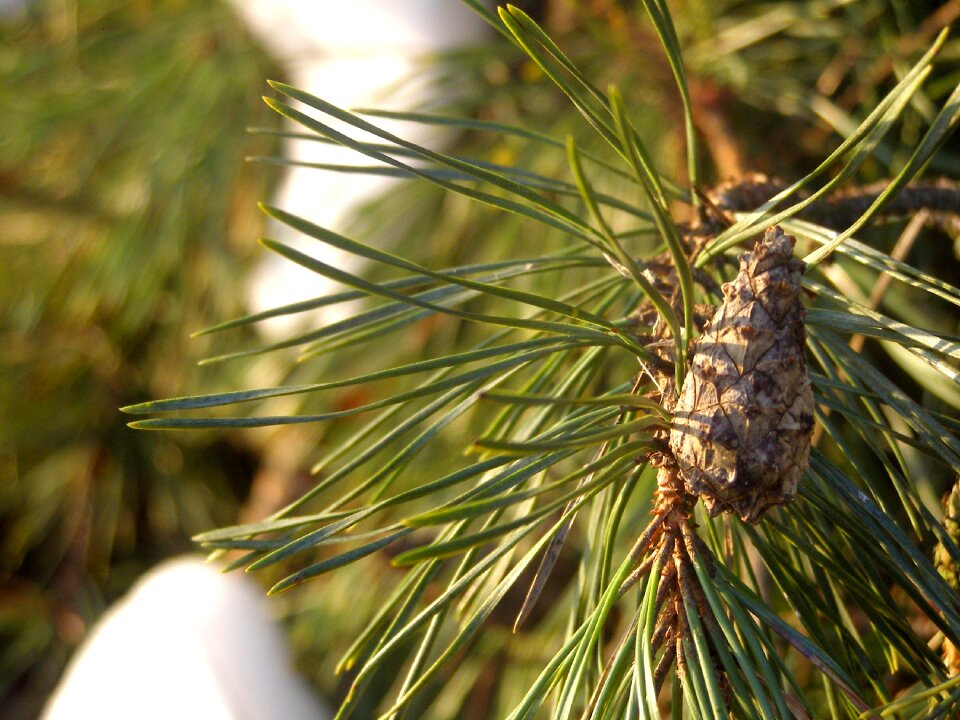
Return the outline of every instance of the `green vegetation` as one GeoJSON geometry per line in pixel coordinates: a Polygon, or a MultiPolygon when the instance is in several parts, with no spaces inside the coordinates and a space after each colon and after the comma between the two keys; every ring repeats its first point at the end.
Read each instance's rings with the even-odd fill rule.
{"type": "MultiPolygon", "coordinates": [[[[488,46],[443,60],[437,84],[457,87],[456,101],[416,113],[343,109],[277,81],[267,103],[308,137],[349,147],[358,161],[324,170],[408,178],[363,211],[349,237],[269,206],[267,216],[320,242],[365,259],[363,272],[346,271],[267,238],[264,247],[346,286],[342,293],[274,311],[284,315],[365,298],[355,314],[270,345],[249,334],[263,316],[211,319],[206,370],[221,373],[247,358],[300,356],[283,383],[254,389],[222,374],[177,382],[206,392],[161,401],[169,386],[142,384],[133,426],[192,432],[133,434],[139,448],[251,427],[287,426],[261,443],[266,453],[312,454],[313,478],[303,495],[266,518],[202,531],[198,544],[267,580],[285,608],[302,664],[347,717],[774,718],[953,717],[960,708],[960,681],[951,674],[960,633],[955,508],[946,527],[937,498],[954,485],[960,461],[957,375],[960,274],[954,253],[960,158],[950,136],[960,116],[960,43],[940,30],[960,15],[957,4],[881,2],[665,3],[661,0],[545,2],[534,17],[512,6],[493,13],[468,0],[497,31],[488,46]],[[795,499],[750,524],[727,512],[711,517],[683,483],[664,479],[671,457],[664,436],[698,336],[737,270],[736,257],[773,223],[797,238],[796,255],[805,259],[806,355],[816,408],[812,456],[795,499]],[[423,147],[379,128],[385,117],[457,131],[450,151],[423,147]]],[[[170,370],[169,361],[143,357],[136,367],[170,370]]]]}

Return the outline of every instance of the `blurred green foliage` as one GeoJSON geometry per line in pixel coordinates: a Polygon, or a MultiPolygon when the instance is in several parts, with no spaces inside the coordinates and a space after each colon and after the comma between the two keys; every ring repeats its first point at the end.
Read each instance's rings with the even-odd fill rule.
{"type": "Polygon", "coordinates": [[[0,527],[0,703],[5,717],[30,717],[56,680],[70,652],[102,609],[156,560],[188,549],[191,533],[234,519],[256,463],[249,451],[229,437],[207,435],[148,437],[128,431],[115,408],[131,400],[206,385],[226,371],[200,371],[193,362],[203,343],[189,340],[189,333],[241,309],[241,281],[261,222],[254,201],[268,195],[275,174],[243,163],[244,154],[271,152],[276,142],[246,135],[246,125],[277,125],[257,99],[264,80],[278,72],[225,4],[203,0],[93,0],[80,3],[42,2],[0,21],[0,218],[0,268],[0,527]]]}

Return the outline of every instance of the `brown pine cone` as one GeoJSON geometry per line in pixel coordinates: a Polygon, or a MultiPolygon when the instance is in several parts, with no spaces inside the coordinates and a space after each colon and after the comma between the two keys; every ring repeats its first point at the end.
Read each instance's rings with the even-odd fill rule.
{"type": "Polygon", "coordinates": [[[770,507],[787,503],[795,496],[799,479],[808,466],[813,420],[813,397],[804,354],[804,310],[799,297],[803,262],[792,255],[795,238],[786,234],[778,227],[771,227],[750,253],[741,256],[738,276],[723,287],[724,302],[691,349],[691,364],[675,408],[669,444],[678,462],[687,491],[702,498],[710,513],[735,512],[746,522],[757,522],[770,507]]]}

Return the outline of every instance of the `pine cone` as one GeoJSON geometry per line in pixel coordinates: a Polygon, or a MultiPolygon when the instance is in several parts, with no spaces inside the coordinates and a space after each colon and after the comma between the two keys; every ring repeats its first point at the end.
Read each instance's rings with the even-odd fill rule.
{"type": "MultiPolygon", "coordinates": [[[[944,515],[943,525],[949,539],[960,546],[960,481],[958,481],[943,499],[944,515]]],[[[938,543],[935,549],[934,556],[936,566],[939,572],[953,590],[960,591],[960,570],[952,555],[942,543],[938,543]]],[[[960,650],[950,640],[945,640],[941,650],[945,666],[950,677],[960,674],[960,650]]]]}
{"type": "Polygon", "coordinates": [[[799,298],[803,262],[791,256],[795,240],[777,227],[771,227],[748,255],[741,256],[738,277],[723,287],[724,302],[691,349],[692,361],[675,408],[669,444],[678,462],[687,491],[702,498],[711,515],[732,510],[746,522],[757,522],[771,506],[788,503],[795,495],[799,479],[808,466],[813,420],[813,397],[804,354],[804,310],[799,298]]]}

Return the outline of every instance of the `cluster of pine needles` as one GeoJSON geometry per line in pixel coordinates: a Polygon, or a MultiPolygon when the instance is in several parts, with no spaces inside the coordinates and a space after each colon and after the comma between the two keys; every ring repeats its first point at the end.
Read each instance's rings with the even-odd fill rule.
{"type": "MultiPolygon", "coordinates": [[[[904,244],[928,223],[951,233],[958,207],[958,187],[949,180],[918,182],[920,173],[939,162],[956,170],[956,158],[940,153],[960,118],[960,83],[933,97],[925,88],[948,33],[934,34],[920,59],[897,69],[896,80],[826,158],[795,182],[745,173],[711,190],[701,180],[696,112],[676,26],[663,0],[639,2],[662,47],[664,72],[679,94],[687,156],[685,181],[670,181],[617,86],[601,92],[534,19],[511,5],[496,13],[467,0],[583,118],[594,137],[562,140],[503,121],[370,110],[350,112],[280,82],[266,103],[312,138],[351,149],[373,165],[326,165],[325,170],[417,179],[455,201],[466,198],[516,224],[516,244],[502,258],[462,259],[443,269],[345,236],[277,208],[264,207],[271,219],[400,276],[354,273],[267,238],[262,245],[348,289],[210,328],[210,334],[363,298],[384,301],[347,318],[262,346],[209,359],[211,363],[299,346],[305,362],[361,346],[352,377],[152,401],[124,408],[132,414],[163,414],[131,424],[154,429],[233,428],[343,422],[369,412],[374,419],[338,439],[317,463],[315,487],[265,520],[202,533],[197,541],[238,568],[276,573],[275,594],[332,571],[355,573],[360,560],[389,553],[393,567],[409,568],[345,652],[336,669],[348,675],[337,718],[360,712],[365,697],[390,686],[373,704],[384,718],[423,715],[431,705],[463,708],[468,695],[455,680],[484,649],[527,670],[525,684],[505,682],[486,694],[489,714],[531,719],[547,707],[558,718],[673,717],[707,718],[946,717],[960,706],[960,684],[934,649],[960,643],[960,598],[928,556],[936,543],[945,559],[960,560],[957,543],[921,496],[919,476],[960,467],[957,372],[960,344],[950,331],[925,327],[907,302],[890,307],[862,287],[897,282],[931,307],[960,306],[960,289],[934,273],[905,263],[905,247],[884,252],[861,240],[873,224],[905,217],[904,244]],[[430,149],[379,127],[381,118],[454,128],[523,144],[566,163],[569,181],[519,166],[430,149]],[[854,183],[867,163],[889,156],[888,133],[911,123],[913,103],[925,107],[926,124],[880,186],[854,183]],[[282,401],[383,382],[390,389],[377,400],[363,393],[334,409],[294,412],[282,401]],[[382,365],[401,354],[382,334],[435,322],[422,348],[454,347],[445,354],[382,365]],[[515,585],[530,579],[525,599],[507,609],[532,640],[517,647],[490,629],[515,585]],[[929,394],[907,393],[858,351],[866,337],[929,394]],[[549,582],[576,527],[576,569],[559,588],[549,582]],[[215,409],[253,401],[277,404],[284,412],[226,416],[215,409]],[[772,371],[751,355],[765,341],[783,369],[772,371]],[[718,378],[728,375],[738,399],[728,404],[718,378]],[[692,226],[675,221],[680,207],[692,211],[692,226]],[[745,341],[726,348],[728,330],[745,341]],[[549,609],[532,622],[538,602],[549,609]],[[519,258],[517,247],[538,249],[519,258]]],[[[405,250],[420,257],[431,244],[417,225],[405,250]]],[[[469,247],[486,249],[482,232],[469,247]]],[[[757,22],[777,20],[761,9],[757,22]]]]}

